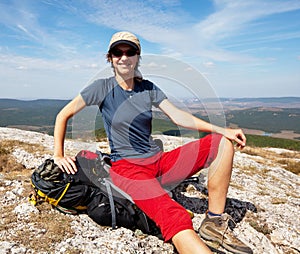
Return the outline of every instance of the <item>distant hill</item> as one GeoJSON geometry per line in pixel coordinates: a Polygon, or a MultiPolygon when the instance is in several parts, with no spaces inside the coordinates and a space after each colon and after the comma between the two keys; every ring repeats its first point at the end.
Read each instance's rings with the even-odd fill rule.
{"type": "Polygon", "coordinates": [[[227,122],[236,124],[242,128],[254,129],[258,129],[267,132],[273,133],[277,133],[283,130],[293,131],[300,134],[300,108],[292,108],[288,109],[284,108],[283,109],[275,108],[263,108],[259,107],[257,108],[253,108],[241,110],[235,110],[229,111],[226,115],[227,122]]]}
{"type": "Polygon", "coordinates": [[[33,130],[43,131],[48,133],[53,127],[57,113],[70,101],[66,100],[48,100],[44,99],[28,101],[19,100],[11,99],[0,99],[0,126],[2,127],[11,126],[22,127],[26,129],[33,130]]]}
{"type": "Polygon", "coordinates": [[[238,106],[242,108],[262,107],[266,107],[287,108],[300,108],[300,97],[271,97],[269,98],[236,98],[230,99],[226,98],[222,98],[221,101],[225,107],[228,106],[238,106]]]}
{"type": "Polygon", "coordinates": [[[300,97],[267,97],[253,98],[249,98],[245,97],[247,98],[221,98],[222,101],[243,102],[241,103],[250,102],[248,103],[253,102],[270,103],[274,104],[275,103],[286,103],[291,104],[296,103],[300,103],[300,97]]]}
{"type": "MultiPolygon", "coordinates": [[[[289,132],[300,134],[300,97],[283,97],[279,98],[238,98],[234,99],[226,98],[221,98],[220,101],[224,110],[226,121],[228,126],[236,126],[243,128],[262,131],[268,135],[271,133],[279,133],[282,131],[291,131],[289,132]]],[[[0,127],[11,127],[47,133],[52,135],[56,116],[59,111],[70,101],[68,100],[60,100],[44,99],[27,101],[23,100],[7,99],[0,99],[0,127]]],[[[153,132],[177,136],[178,135],[193,136],[198,135],[198,133],[180,129],[171,122],[159,112],[154,112],[155,116],[153,124],[153,132]]],[[[104,127],[100,116],[94,111],[85,110],[84,113],[77,117],[78,121],[76,122],[79,132],[88,125],[90,129],[100,129],[104,127]],[[95,125],[95,117],[97,117],[97,124],[95,125]]],[[[195,100],[185,100],[184,104],[193,109],[190,111],[208,121],[207,115],[203,106],[203,102],[195,100]]],[[[208,99],[204,103],[214,103],[216,100],[208,99]]],[[[71,119],[68,130],[71,128],[71,119]]]]}

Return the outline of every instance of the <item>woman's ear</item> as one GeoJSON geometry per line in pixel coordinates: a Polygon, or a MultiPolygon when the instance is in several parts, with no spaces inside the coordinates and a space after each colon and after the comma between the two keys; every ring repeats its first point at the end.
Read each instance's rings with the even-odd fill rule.
{"type": "Polygon", "coordinates": [[[107,61],[108,62],[112,63],[112,58],[110,54],[111,53],[107,53],[106,57],[107,61]]]}

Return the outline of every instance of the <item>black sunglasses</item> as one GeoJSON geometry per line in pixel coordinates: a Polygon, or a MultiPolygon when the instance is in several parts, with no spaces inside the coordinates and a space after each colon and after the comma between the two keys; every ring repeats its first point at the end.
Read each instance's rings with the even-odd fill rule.
{"type": "Polygon", "coordinates": [[[127,57],[131,57],[136,55],[137,53],[137,51],[133,49],[123,50],[117,49],[113,49],[109,51],[111,52],[110,53],[116,57],[123,57],[121,56],[126,55],[127,57]]]}

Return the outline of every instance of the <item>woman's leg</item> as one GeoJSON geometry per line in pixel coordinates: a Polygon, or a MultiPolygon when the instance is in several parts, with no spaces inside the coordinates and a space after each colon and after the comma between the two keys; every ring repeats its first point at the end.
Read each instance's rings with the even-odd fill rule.
{"type": "Polygon", "coordinates": [[[224,213],[228,189],[232,171],[234,148],[232,142],[224,137],[221,141],[217,157],[211,165],[208,174],[208,191],[209,201],[208,208],[209,212],[203,220],[199,229],[200,235],[206,239],[218,242],[226,249],[235,253],[244,253],[251,254],[254,252],[248,246],[237,238],[228,225],[230,220],[232,220],[230,216],[224,213]]]}
{"type": "Polygon", "coordinates": [[[208,206],[209,211],[218,214],[220,214],[224,212],[227,194],[230,181],[231,177],[234,152],[233,143],[224,137],[223,136],[218,150],[218,154],[216,158],[212,163],[209,168],[208,178],[208,182],[209,208],[208,206]]]}
{"type": "MultiPolygon", "coordinates": [[[[166,242],[171,240],[180,254],[196,254],[201,253],[206,254],[211,253],[209,249],[194,231],[190,216],[184,208],[172,199],[170,197],[161,187],[160,183],[151,175],[151,168],[134,166],[136,174],[129,173],[128,168],[126,170],[126,163],[117,166],[112,168],[111,175],[114,183],[126,192],[131,195],[136,205],[148,215],[160,228],[166,242]],[[124,174],[121,176],[118,174],[120,173],[124,174]],[[150,181],[146,180],[150,177],[150,181]],[[146,198],[140,198],[144,196],[146,198]]],[[[133,170],[132,166],[129,167],[133,170]]]]}
{"type": "Polygon", "coordinates": [[[208,180],[209,208],[210,211],[217,214],[223,213],[224,211],[229,184],[231,176],[234,152],[234,148],[232,142],[220,135],[216,134],[211,134],[197,141],[191,142],[169,152],[163,153],[160,166],[162,168],[160,177],[162,185],[166,185],[182,181],[196,173],[203,168],[209,167],[208,180]]]}
{"type": "Polygon", "coordinates": [[[200,254],[198,253],[205,254],[210,254],[212,253],[208,247],[205,244],[199,237],[194,230],[183,230],[178,233],[172,238],[172,242],[173,242],[177,250],[180,254],[200,254]]]}
{"type": "Polygon", "coordinates": [[[160,170],[160,181],[163,186],[167,186],[175,183],[179,183],[197,173],[203,168],[208,167],[216,158],[219,153],[219,149],[222,135],[216,134],[210,134],[196,141],[190,142],[169,152],[164,152],[159,163],[160,170]]]}
{"type": "Polygon", "coordinates": [[[155,163],[151,165],[142,165],[134,164],[124,160],[115,163],[114,162],[110,172],[113,183],[131,196],[137,206],[149,216],[160,228],[165,241],[170,241],[172,237],[181,231],[189,229],[193,231],[193,225],[189,214],[182,206],[170,198],[170,197],[162,187],[155,177],[157,169],[155,163]]]}

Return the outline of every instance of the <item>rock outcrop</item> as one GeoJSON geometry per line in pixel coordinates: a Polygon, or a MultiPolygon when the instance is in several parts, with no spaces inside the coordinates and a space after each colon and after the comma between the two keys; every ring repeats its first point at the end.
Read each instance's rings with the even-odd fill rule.
{"type": "MultiPolygon", "coordinates": [[[[8,128],[0,128],[0,141],[7,140],[14,140],[21,141],[20,145],[14,146],[11,156],[24,166],[24,170],[17,172],[0,172],[0,210],[1,214],[0,233],[0,253],[118,253],[122,254],[131,253],[174,253],[175,251],[172,245],[164,242],[153,236],[145,235],[141,232],[120,228],[115,230],[95,224],[90,218],[83,214],[78,216],[63,215],[47,206],[41,208],[32,206],[27,199],[30,187],[29,177],[33,169],[41,164],[46,158],[50,158],[53,147],[53,137],[44,134],[8,128]],[[29,151],[23,147],[24,144],[37,145],[43,148],[29,151]]],[[[240,239],[248,243],[256,254],[295,253],[300,253],[300,177],[284,169],[282,164],[276,162],[279,156],[300,163],[300,157],[299,152],[279,149],[265,148],[258,150],[254,153],[237,151],[235,156],[233,174],[226,207],[226,212],[230,214],[236,223],[234,231],[240,239]]],[[[195,213],[193,220],[196,231],[200,225],[207,207],[207,191],[205,186],[207,181],[207,170],[203,170],[197,181],[188,181],[176,187],[175,197],[181,204],[195,213]]],[[[108,152],[107,142],[84,142],[76,140],[67,140],[65,147],[69,154],[74,154],[83,149],[88,149],[92,151],[99,148],[103,151],[108,152]]],[[[163,140],[165,150],[169,150],[191,140],[190,139],[161,136],[157,137],[163,140]]],[[[229,253],[217,244],[206,242],[215,253],[229,253]]]]}

